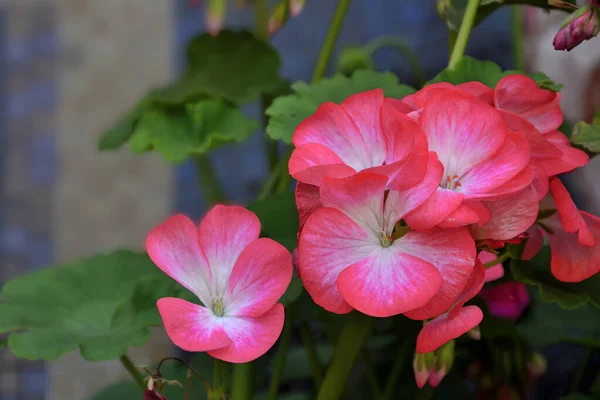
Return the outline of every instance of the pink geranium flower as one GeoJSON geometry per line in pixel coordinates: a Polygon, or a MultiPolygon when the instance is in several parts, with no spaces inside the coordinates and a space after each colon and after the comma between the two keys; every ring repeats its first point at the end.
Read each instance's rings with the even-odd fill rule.
{"type": "Polygon", "coordinates": [[[356,309],[366,314],[379,317],[391,316],[409,311],[425,305],[438,293],[443,285],[464,285],[460,278],[470,275],[475,259],[474,243],[466,229],[435,230],[430,232],[413,232],[398,222],[409,212],[424,202],[436,188],[441,178],[442,167],[432,153],[424,181],[411,189],[386,191],[388,180],[387,176],[365,173],[358,174],[347,178],[327,178],[323,180],[320,189],[320,197],[323,207],[314,212],[305,223],[299,242],[299,269],[306,289],[316,303],[329,311],[342,314],[356,309]]]}
{"type": "Polygon", "coordinates": [[[440,89],[430,90],[418,121],[427,138],[430,150],[436,152],[444,167],[444,173],[438,189],[428,201],[406,218],[408,225],[416,229],[427,229],[439,224],[443,227],[456,227],[475,223],[483,225],[490,219],[491,215],[481,201],[504,198],[520,191],[532,183],[533,176],[532,169],[528,166],[530,159],[530,149],[526,138],[518,132],[510,130],[504,122],[500,112],[484,102],[468,94],[455,89],[440,89]]]}
{"type": "Polygon", "coordinates": [[[282,330],[284,318],[284,307],[277,302],[290,283],[292,274],[291,255],[284,247],[270,239],[259,238],[260,222],[253,213],[241,207],[216,205],[205,217],[197,228],[186,216],[177,215],[170,218],[151,232],[145,242],[149,256],[161,270],[197,296],[203,305],[194,304],[178,298],[163,298],[158,300],[157,305],[167,333],[173,343],[184,350],[193,352],[204,351],[216,358],[233,363],[249,362],[263,355],[276,341],[282,330]]]}
{"type": "Polygon", "coordinates": [[[558,280],[566,282],[580,282],[594,275],[600,271],[600,247],[598,243],[600,239],[600,218],[583,211],[578,210],[566,188],[558,178],[553,178],[550,183],[551,199],[545,199],[544,203],[550,206],[549,210],[555,208],[558,212],[540,221],[539,225],[534,226],[528,231],[529,237],[523,255],[523,259],[532,259],[543,245],[543,236],[547,237],[550,245],[551,255],[551,271],[558,280]]]}
{"type": "Polygon", "coordinates": [[[467,284],[462,293],[453,305],[444,313],[426,323],[417,337],[416,351],[419,353],[427,353],[435,350],[447,342],[457,338],[479,325],[483,318],[483,313],[479,307],[472,305],[464,307],[464,304],[478,294],[483,286],[485,279],[485,270],[480,261],[477,261],[467,284]]]}
{"type": "Polygon", "coordinates": [[[517,282],[507,282],[496,286],[488,287],[483,288],[479,295],[486,303],[492,315],[501,318],[517,320],[528,305],[530,301],[530,297],[524,284],[517,282]]]}

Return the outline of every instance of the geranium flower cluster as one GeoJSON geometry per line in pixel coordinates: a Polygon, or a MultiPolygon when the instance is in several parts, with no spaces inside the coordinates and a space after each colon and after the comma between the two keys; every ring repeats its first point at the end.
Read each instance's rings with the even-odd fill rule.
{"type": "MultiPolygon", "coordinates": [[[[417,352],[428,353],[476,327],[484,317],[477,306],[462,306],[480,291],[486,279],[486,270],[478,257],[496,253],[508,243],[518,243],[528,238],[524,257],[533,258],[543,243],[543,234],[549,238],[552,254],[551,272],[561,281],[578,282],[600,271],[599,219],[577,209],[558,176],[588,163],[588,155],[572,147],[567,137],[557,130],[563,121],[559,94],[539,88],[535,81],[524,75],[509,75],[501,80],[494,90],[476,81],[455,86],[447,83],[433,84],[401,100],[385,98],[381,89],[353,95],[340,104],[325,103],[296,129],[293,138],[295,149],[289,164],[290,174],[299,181],[296,196],[301,225],[296,263],[306,289],[318,305],[333,313],[346,313],[354,309],[377,318],[403,314],[411,319],[427,321],[417,339],[417,352]]],[[[502,266],[488,270],[487,281],[502,275],[502,266]]]]}
{"type": "MultiPolygon", "coordinates": [[[[477,327],[484,316],[480,308],[464,304],[480,292],[485,282],[503,276],[502,265],[492,265],[507,244],[527,240],[523,258],[533,258],[547,236],[552,252],[551,271],[558,280],[578,283],[600,270],[600,219],[577,209],[558,176],[588,163],[588,155],[570,145],[568,138],[557,130],[563,121],[559,94],[542,89],[526,75],[511,75],[503,78],[493,90],[476,81],[455,86],[447,83],[433,84],[401,100],[384,97],[381,89],[355,94],[340,104],[324,103],[293,132],[294,151],[289,162],[289,172],[298,182],[295,196],[301,224],[293,263],[314,303],[333,313],[342,314],[355,310],[374,317],[404,316],[426,322],[417,339],[417,353],[429,353],[477,327]]],[[[170,339],[186,351],[207,351],[211,356],[230,362],[248,362],[264,354],[280,336],[284,319],[284,307],[278,303],[292,277],[292,257],[284,247],[270,239],[259,239],[260,223],[256,216],[242,207],[217,205],[197,227],[185,216],[174,216],[151,232],[147,240],[147,252],[158,267],[197,296],[203,306],[174,298],[159,299],[158,308],[170,339]]],[[[492,307],[498,315],[516,319],[529,300],[523,288],[505,288],[519,294],[519,301],[492,307]]],[[[482,296],[490,303],[499,293],[489,291],[482,296]]]]}

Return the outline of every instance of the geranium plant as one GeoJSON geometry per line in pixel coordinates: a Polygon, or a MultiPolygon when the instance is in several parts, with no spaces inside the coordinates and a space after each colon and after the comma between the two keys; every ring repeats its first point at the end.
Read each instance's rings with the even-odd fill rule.
{"type": "MultiPolygon", "coordinates": [[[[340,73],[325,78],[350,0],[338,0],[311,82],[289,83],[279,75],[280,57],[268,40],[291,18],[301,18],[306,0],[252,1],[257,21],[254,33],[223,31],[226,0],[212,0],[195,4],[206,7],[208,31],[189,42],[187,71],[174,83],[148,92],[98,143],[103,152],[127,146],[135,153],[154,151],[173,164],[194,158],[211,207],[200,222],[179,214],[171,217],[147,234],[144,253],[120,249],[9,281],[0,292],[0,332],[9,334],[3,343],[19,358],[53,360],[77,349],[88,362],[119,359],[138,385],[123,383],[96,395],[95,399],[319,399],[447,398],[450,392],[461,398],[528,398],[533,384],[545,371],[545,359],[536,351],[548,343],[578,343],[591,349],[600,347],[600,218],[578,209],[563,183],[563,175],[586,165],[600,149],[600,119],[568,125],[560,108],[560,85],[539,72],[510,70],[463,55],[473,27],[502,6],[526,5],[564,11],[567,19],[553,42],[557,50],[570,49],[599,33],[599,4],[592,0],[578,8],[574,1],[518,0],[438,0],[438,11],[448,26],[450,47],[448,67],[417,89],[401,83],[391,72],[378,72],[370,56],[376,48],[392,43],[419,65],[400,39],[390,38],[344,51],[336,62],[340,73]],[[271,173],[254,202],[245,207],[228,203],[206,155],[219,146],[242,141],[256,129],[263,131],[271,173]],[[127,348],[145,344],[151,326],[161,326],[175,346],[191,355],[191,360],[168,356],[155,366],[140,367],[127,357],[127,348]],[[245,116],[238,107],[256,101],[262,105],[262,123],[245,116]]],[[[600,394],[600,377],[593,386],[573,376],[570,393],[600,394]]]]}

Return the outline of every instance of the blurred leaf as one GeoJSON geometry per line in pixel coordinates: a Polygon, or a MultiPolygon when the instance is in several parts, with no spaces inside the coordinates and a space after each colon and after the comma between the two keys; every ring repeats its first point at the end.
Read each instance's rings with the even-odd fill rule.
{"type": "Polygon", "coordinates": [[[102,151],[109,150],[114,150],[119,148],[127,142],[133,134],[135,126],[140,118],[142,109],[138,104],[124,117],[102,135],[98,142],[98,149],[102,151]]]}
{"type": "Polygon", "coordinates": [[[253,131],[258,127],[258,123],[245,117],[238,109],[228,105],[223,100],[213,99],[208,99],[189,104],[183,109],[152,109],[144,112],[130,140],[130,146],[133,151],[139,153],[151,150],[161,152],[167,161],[179,163],[185,160],[188,156],[204,154],[214,148],[226,143],[241,142],[253,131]]]}
{"type": "Polygon", "coordinates": [[[301,295],[303,291],[303,286],[302,281],[298,276],[293,276],[291,282],[286,291],[283,295],[278,301],[285,306],[293,302],[301,295]]]}
{"type": "MultiPolygon", "coordinates": [[[[287,382],[311,379],[312,376],[308,359],[305,351],[303,347],[295,347],[288,351],[283,379],[283,382],[287,382]]],[[[316,346],[318,355],[322,365],[327,365],[331,359],[333,354],[333,349],[331,345],[320,344],[316,346]]]]}
{"type": "Polygon", "coordinates": [[[564,309],[554,303],[545,302],[537,291],[531,289],[531,305],[528,311],[518,323],[516,327],[517,331],[531,343],[538,346],[544,346],[561,342],[565,339],[574,337],[588,339],[600,339],[600,326],[598,322],[600,319],[600,310],[588,305],[583,305],[574,309],[564,309]]]}
{"type": "Polygon", "coordinates": [[[557,303],[561,308],[568,309],[572,309],[587,303],[600,307],[600,273],[582,282],[576,283],[567,283],[559,281],[551,274],[550,267],[550,250],[548,246],[544,246],[540,252],[531,261],[519,260],[512,260],[510,266],[513,275],[516,280],[539,288],[541,299],[546,302],[557,303]]]}
{"type": "Polygon", "coordinates": [[[154,307],[154,299],[151,295],[152,304],[141,304],[138,297],[133,307],[125,306],[127,302],[132,300],[133,293],[140,284],[150,285],[145,290],[151,290],[160,278],[169,280],[151,261],[146,255],[123,250],[119,250],[109,254],[96,256],[59,267],[45,270],[18,278],[5,284],[0,294],[0,332],[13,332],[8,339],[10,350],[19,358],[53,360],[79,347],[83,358],[89,361],[96,361],[116,359],[126,352],[129,346],[141,346],[147,341],[149,333],[147,324],[157,321],[149,315],[148,309],[154,307]],[[134,312],[123,313],[119,318],[114,318],[118,310],[125,309],[145,310],[139,315],[134,312]]]}
{"type": "Polygon", "coordinates": [[[7,339],[4,339],[0,340],[0,350],[1,350],[7,347],[8,345],[8,341],[7,339]]]}
{"type": "Polygon", "coordinates": [[[558,130],[570,138],[572,135],[574,124],[568,120],[566,119],[564,119],[562,124],[561,125],[558,129],[558,130]]]}
{"type": "Polygon", "coordinates": [[[276,140],[282,140],[286,143],[291,144],[292,134],[300,122],[312,115],[321,104],[325,102],[340,103],[352,94],[374,89],[382,88],[386,97],[401,98],[409,94],[414,93],[414,89],[406,85],[399,84],[396,76],[388,71],[384,73],[366,70],[358,70],[350,78],[338,75],[328,79],[324,79],[314,84],[309,84],[302,82],[293,83],[292,88],[296,94],[277,98],[265,113],[271,117],[266,129],[267,135],[276,140]]]}
{"type": "Polygon", "coordinates": [[[546,74],[539,72],[535,72],[530,74],[517,70],[508,70],[503,72],[500,66],[490,61],[482,61],[466,56],[465,56],[451,69],[447,68],[442,71],[428,83],[447,82],[457,85],[463,83],[474,81],[480,82],[493,89],[503,77],[515,74],[523,74],[527,75],[535,81],[543,89],[558,92],[564,86],[561,84],[555,84],[546,74]]]}
{"type": "Polygon", "coordinates": [[[571,141],[574,144],[582,147],[592,153],[600,153],[600,109],[595,114],[592,124],[588,124],[583,121],[578,122],[574,127],[572,132],[571,141]]]}
{"type": "Polygon", "coordinates": [[[369,52],[363,47],[353,46],[349,46],[342,49],[338,58],[336,67],[336,71],[347,76],[351,76],[356,70],[372,70],[375,68],[375,64],[369,52]]]}
{"type": "Polygon", "coordinates": [[[279,73],[280,61],[278,53],[270,44],[255,37],[247,31],[235,32],[224,30],[214,37],[206,33],[199,36],[190,42],[187,49],[188,67],[186,72],[180,80],[171,85],[153,91],[146,97],[146,102],[168,106],[178,105],[208,97],[219,97],[237,104],[251,102],[257,99],[260,93],[266,92],[276,89],[280,83],[279,73]]]}
{"type": "Polygon", "coordinates": [[[297,235],[299,225],[294,193],[290,192],[285,192],[283,194],[272,196],[248,205],[248,209],[256,214],[260,220],[263,235],[269,237],[285,246],[289,251],[293,251],[296,247],[297,243],[297,235]]]}
{"type": "MultiPolygon", "coordinates": [[[[93,396],[90,400],[123,400],[142,399],[142,394],[140,389],[135,383],[130,380],[126,380],[112,385],[105,388],[93,396]]],[[[187,371],[183,366],[173,361],[166,361],[161,369],[164,379],[177,381],[185,387],[187,371]]],[[[212,358],[205,353],[195,353],[190,365],[209,381],[212,374],[212,358]]],[[[197,400],[207,400],[206,389],[198,378],[194,376],[191,381],[190,392],[190,399],[197,400]]],[[[185,391],[183,387],[168,385],[165,386],[161,394],[170,400],[183,399],[185,391]]],[[[151,371],[155,370],[154,366],[151,371]]]]}

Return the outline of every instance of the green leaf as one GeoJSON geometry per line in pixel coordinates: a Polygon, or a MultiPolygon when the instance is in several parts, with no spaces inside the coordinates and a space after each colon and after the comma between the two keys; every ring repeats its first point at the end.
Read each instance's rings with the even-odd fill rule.
{"type": "Polygon", "coordinates": [[[341,51],[336,64],[336,71],[347,76],[351,76],[355,71],[364,69],[368,70],[372,70],[375,68],[375,64],[370,53],[364,47],[352,46],[348,46],[341,51]]]}
{"type": "MultiPolygon", "coordinates": [[[[112,253],[77,261],[67,265],[38,272],[18,278],[5,284],[0,294],[0,321],[0,332],[12,332],[8,340],[9,347],[16,356],[28,359],[54,360],[79,347],[83,358],[89,361],[97,361],[115,359],[126,353],[128,346],[141,346],[148,340],[147,316],[128,313],[129,318],[114,318],[117,313],[132,296],[139,283],[144,281],[151,285],[156,283],[155,279],[162,277],[167,279],[145,254],[137,254],[123,249],[112,253]]],[[[136,307],[146,309],[150,306],[143,307],[137,302],[136,307]]]]}
{"type": "Polygon", "coordinates": [[[247,208],[258,216],[261,222],[262,234],[284,245],[289,251],[293,251],[296,247],[297,243],[297,234],[299,227],[298,217],[295,202],[294,193],[288,192],[278,195],[269,197],[263,200],[252,203],[247,208]]]}
{"type": "Polygon", "coordinates": [[[474,81],[480,82],[493,89],[503,77],[514,74],[523,74],[527,75],[535,81],[543,89],[558,92],[564,86],[561,84],[555,84],[546,74],[539,72],[535,72],[530,74],[517,70],[508,70],[503,72],[500,66],[490,61],[482,61],[466,56],[464,56],[453,69],[447,68],[442,71],[428,83],[447,82],[456,85],[463,83],[474,81]]]}
{"type": "Polygon", "coordinates": [[[600,339],[600,326],[597,322],[600,318],[600,310],[588,305],[583,305],[574,309],[564,309],[554,303],[549,303],[544,301],[538,291],[530,290],[531,304],[528,311],[525,315],[518,323],[516,327],[521,336],[528,338],[528,341],[537,346],[544,346],[559,343],[568,338],[600,339]]]}
{"type": "Polygon", "coordinates": [[[592,124],[588,124],[582,120],[576,124],[575,124],[571,138],[571,142],[576,145],[580,146],[592,153],[600,153],[600,109],[595,114],[592,124]]]}
{"type": "Polygon", "coordinates": [[[303,291],[303,287],[302,280],[298,277],[294,276],[291,281],[291,282],[286,291],[283,295],[278,301],[285,306],[293,302],[301,295],[303,291]]]}
{"type": "Polygon", "coordinates": [[[261,93],[273,90],[280,84],[279,72],[280,64],[279,55],[271,45],[255,37],[249,32],[241,32],[221,31],[219,35],[214,37],[206,33],[197,37],[189,43],[187,50],[188,62],[188,69],[181,79],[171,85],[155,90],[148,94],[145,101],[154,105],[171,106],[178,105],[208,97],[219,97],[237,104],[255,101],[261,93]]]}
{"type": "Polygon", "coordinates": [[[213,99],[208,99],[189,104],[183,109],[152,109],[144,112],[130,140],[130,147],[133,152],[140,153],[151,150],[161,152],[167,161],[179,163],[191,155],[201,155],[225,143],[240,142],[258,127],[258,123],[245,117],[238,109],[228,105],[223,100],[213,99]]]}
{"type": "Polygon", "coordinates": [[[100,151],[113,150],[118,149],[128,141],[133,134],[135,126],[140,118],[142,109],[141,110],[140,104],[132,109],[132,111],[120,120],[112,127],[107,130],[98,141],[98,148],[100,151]]]}
{"type": "Polygon", "coordinates": [[[0,340],[0,350],[1,350],[7,347],[8,345],[8,341],[7,339],[4,339],[0,340]]]}
{"type": "Polygon", "coordinates": [[[398,78],[390,72],[378,72],[366,70],[358,70],[349,78],[341,75],[337,75],[331,78],[322,80],[314,84],[309,84],[302,82],[297,82],[291,86],[295,94],[277,98],[265,112],[271,117],[265,132],[274,140],[282,140],[290,145],[293,132],[299,123],[314,113],[320,104],[327,102],[341,103],[345,99],[353,94],[378,88],[382,88],[386,97],[401,98],[416,91],[409,86],[398,83],[398,78]]]}
{"type": "Polygon", "coordinates": [[[513,275],[516,280],[539,288],[541,299],[546,302],[557,303],[561,308],[568,309],[573,309],[582,305],[588,303],[600,308],[600,273],[582,282],[576,283],[567,283],[559,281],[551,274],[550,267],[550,249],[546,245],[535,258],[530,261],[518,260],[511,261],[510,267],[513,275]]]}

